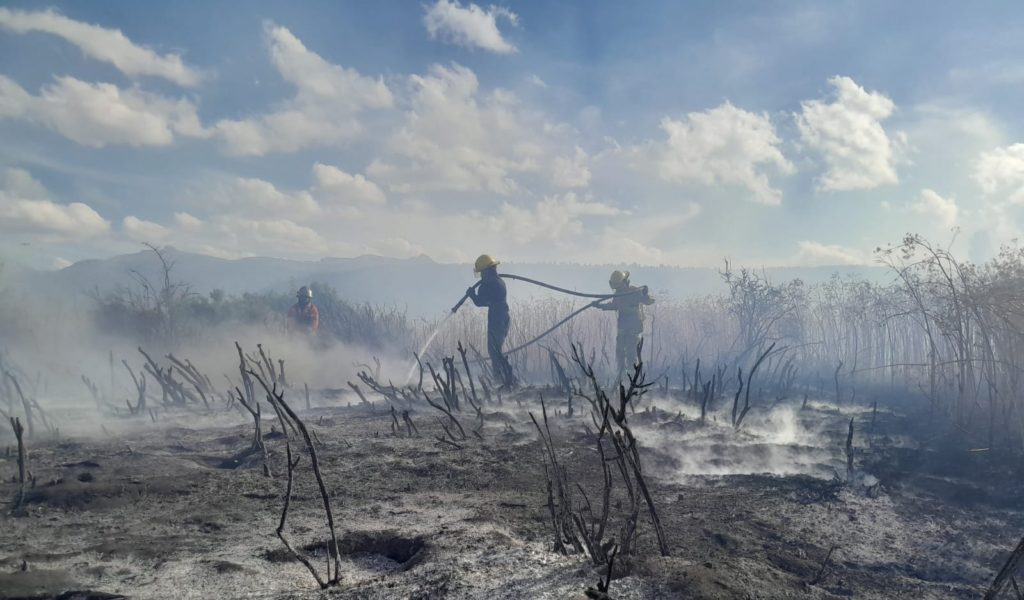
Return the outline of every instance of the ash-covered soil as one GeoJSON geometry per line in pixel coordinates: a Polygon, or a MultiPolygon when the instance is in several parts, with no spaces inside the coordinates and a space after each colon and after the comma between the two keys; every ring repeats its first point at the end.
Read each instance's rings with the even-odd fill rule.
{"type": "MultiPolygon", "coordinates": [[[[582,556],[553,553],[542,449],[527,411],[539,412],[536,391],[522,391],[517,399],[486,407],[483,440],[470,436],[459,449],[434,439],[443,432],[430,406],[410,411],[420,435],[394,434],[388,405],[323,406],[299,413],[318,440],[316,447],[333,506],[342,560],[342,584],[323,592],[275,536],[286,486],[284,444],[276,419],[263,419],[271,477],[265,476],[262,454],[251,452],[252,420],[235,412],[165,414],[158,420],[105,418],[108,434],[49,442],[29,440],[29,466],[35,482],[19,515],[5,511],[0,530],[0,598],[52,598],[71,590],[146,598],[581,598],[602,574],[582,556]]],[[[701,428],[694,419],[693,408],[674,398],[646,397],[631,421],[643,445],[644,465],[672,555],[660,557],[651,526],[643,512],[638,554],[623,561],[609,591],[612,598],[979,598],[1024,531],[1020,470],[1005,466],[1010,460],[937,442],[935,427],[888,410],[796,404],[752,411],[744,428],[734,433],[722,411],[701,428]],[[856,475],[847,485],[843,447],[850,418],[855,420],[856,475]]],[[[308,456],[293,442],[299,457],[287,532],[294,545],[306,548],[318,570],[325,570],[327,527],[308,456]]],[[[549,415],[560,461],[584,489],[600,489],[601,471],[592,438],[584,431],[591,417],[549,405],[549,415]]],[[[0,441],[11,447],[0,463],[4,501],[16,497],[16,452],[9,432],[0,441]]]]}

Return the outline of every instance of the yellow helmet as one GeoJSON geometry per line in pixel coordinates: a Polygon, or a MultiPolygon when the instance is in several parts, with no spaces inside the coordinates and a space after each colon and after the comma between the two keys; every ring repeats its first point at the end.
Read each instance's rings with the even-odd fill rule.
{"type": "Polygon", "coordinates": [[[489,255],[483,254],[476,259],[474,266],[474,273],[478,275],[488,268],[495,267],[501,263],[489,255]]]}
{"type": "Polygon", "coordinates": [[[628,279],[630,274],[628,271],[623,271],[617,270],[612,272],[609,280],[609,284],[612,289],[617,289],[623,285],[628,279]]]}

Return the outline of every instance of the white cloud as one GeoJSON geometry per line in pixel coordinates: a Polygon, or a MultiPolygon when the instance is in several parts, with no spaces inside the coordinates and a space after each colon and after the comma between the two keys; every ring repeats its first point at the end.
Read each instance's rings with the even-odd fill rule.
{"type": "Polygon", "coordinates": [[[977,146],[987,148],[1001,144],[1004,127],[989,113],[974,107],[966,107],[940,102],[934,102],[916,105],[912,112],[915,119],[910,126],[910,137],[915,140],[914,144],[932,151],[932,144],[940,146],[949,145],[959,154],[965,147],[970,148],[977,146]]]}
{"type": "Polygon", "coordinates": [[[624,235],[618,228],[608,227],[598,239],[596,244],[580,253],[579,259],[585,257],[587,263],[660,265],[667,262],[667,254],[659,248],[639,241],[632,237],[624,235]]]}
{"type": "MultiPolygon", "coordinates": [[[[303,223],[284,217],[275,218],[257,210],[241,211],[232,209],[227,211],[217,210],[215,205],[204,220],[187,213],[175,213],[172,223],[164,224],[143,220],[133,216],[126,217],[122,223],[122,232],[126,238],[142,242],[169,243],[180,249],[230,259],[257,255],[308,259],[329,256],[349,256],[366,250],[345,241],[334,241],[338,234],[337,223],[313,220],[303,223]]],[[[347,237],[354,232],[345,232],[347,237]]]]}
{"type": "Polygon", "coordinates": [[[973,176],[975,180],[986,194],[1006,194],[1006,199],[1012,203],[1024,203],[1024,143],[1017,143],[1005,147],[997,148],[988,152],[984,152],[975,164],[973,176]]]}
{"type": "Polygon", "coordinates": [[[277,220],[243,220],[235,221],[224,224],[228,228],[233,228],[241,234],[250,236],[256,240],[263,240],[269,243],[275,243],[290,247],[310,248],[314,251],[322,246],[322,238],[315,230],[286,219],[277,220]]]}
{"type": "Polygon", "coordinates": [[[378,185],[359,174],[352,175],[341,170],[336,167],[320,163],[316,163],[313,168],[313,172],[316,183],[313,191],[319,199],[335,204],[346,206],[350,205],[383,204],[386,200],[385,194],[378,185]]]}
{"type": "Polygon", "coordinates": [[[198,231],[205,225],[204,221],[186,212],[176,212],[174,215],[176,225],[187,231],[198,231]]]}
{"type": "Polygon", "coordinates": [[[50,199],[44,187],[27,172],[21,169],[10,168],[3,172],[0,189],[0,230],[12,233],[35,233],[57,235],[68,238],[86,238],[108,233],[111,224],[101,217],[95,210],[83,203],[58,204],[50,199]]]}
{"type": "Polygon", "coordinates": [[[497,215],[486,218],[485,222],[487,227],[496,234],[500,234],[517,243],[527,243],[539,240],[551,241],[580,235],[585,231],[581,218],[588,217],[610,217],[620,215],[621,211],[613,206],[586,199],[582,200],[572,191],[561,195],[546,197],[531,207],[522,207],[504,203],[497,215]]]}
{"type": "Polygon", "coordinates": [[[505,195],[521,189],[517,177],[526,174],[538,174],[550,181],[577,183],[584,177],[585,162],[573,146],[566,147],[567,127],[547,122],[542,116],[523,107],[514,94],[500,89],[484,94],[480,92],[477,77],[470,69],[454,64],[449,66],[433,65],[426,76],[410,76],[413,93],[403,126],[388,140],[389,155],[373,161],[367,170],[368,175],[386,184],[390,190],[402,193],[443,191],[488,192],[505,195]],[[560,163],[556,159],[567,154],[572,157],[560,163]]]}
{"type": "Polygon", "coordinates": [[[235,178],[226,191],[221,191],[221,202],[226,205],[232,214],[243,215],[259,215],[263,217],[281,217],[300,221],[317,215],[320,211],[320,206],[308,191],[282,191],[270,182],[256,178],[240,178],[235,178]]]}
{"type": "Polygon", "coordinates": [[[238,120],[221,120],[214,126],[230,154],[259,156],[275,152],[293,152],[309,146],[335,145],[351,141],[364,129],[358,117],[363,111],[390,108],[394,104],[391,92],[381,79],[363,76],[355,70],[332,64],[308,49],[286,28],[269,23],[264,27],[272,61],[279,74],[296,88],[296,95],[269,114],[238,120]]]}
{"type": "Polygon", "coordinates": [[[863,253],[856,250],[838,245],[831,245],[813,241],[798,241],[799,250],[794,260],[795,263],[801,266],[819,266],[852,265],[867,264],[867,260],[863,253]]]}
{"type": "Polygon", "coordinates": [[[652,165],[660,178],[668,182],[708,185],[721,184],[742,186],[751,192],[755,201],[774,206],[781,202],[781,192],[772,187],[763,168],[773,166],[780,173],[787,174],[793,172],[793,166],[784,156],[779,147],[781,143],[768,116],[745,111],[726,102],[718,107],[701,112],[690,113],[682,120],[663,118],[660,126],[668,136],[664,142],[652,142],[643,147],[626,149],[634,156],[636,168],[643,170],[652,165]]]}
{"type": "Polygon", "coordinates": [[[952,68],[948,74],[951,83],[958,88],[976,90],[987,87],[998,86],[1015,86],[1024,82],[1024,64],[1018,61],[997,60],[986,64],[952,68]]]}
{"type": "Polygon", "coordinates": [[[374,254],[391,257],[405,258],[419,256],[425,254],[422,247],[409,241],[402,237],[389,237],[380,239],[369,246],[369,250],[374,254]]]}
{"type": "Polygon", "coordinates": [[[958,221],[959,210],[954,198],[944,198],[931,189],[923,189],[918,201],[911,206],[911,211],[916,214],[936,221],[948,229],[956,225],[958,221]]]}
{"type": "Polygon", "coordinates": [[[29,172],[23,169],[13,168],[9,168],[4,171],[2,191],[9,197],[17,197],[23,199],[48,199],[48,193],[44,186],[37,180],[33,178],[29,172]]]}
{"type": "Polygon", "coordinates": [[[795,115],[802,142],[809,148],[822,153],[827,169],[818,182],[819,189],[825,191],[843,191],[874,188],[882,185],[898,183],[894,145],[880,123],[895,111],[895,105],[891,99],[878,92],[868,92],[849,77],[834,76],[828,80],[835,89],[834,101],[812,100],[802,102],[802,112],[795,115]]]}
{"type": "Polygon", "coordinates": [[[518,16],[506,8],[494,6],[484,9],[472,3],[465,7],[456,0],[439,0],[427,9],[424,20],[430,38],[453,44],[471,48],[479,48],[499,54],[509,54],[517,51],[514,45],[505,40],[498,26],[498,19],[504,19],[514,26],[518,23],[518,16]]]}
{"type": "Polygon", "coordinates": [[[135,44],[120,31],[72,20],[52,10],[30,12],[0,8],[0,28],[19,33],[39,32],[58,36],[75,45],[88,56],[96,60],[110,63],[126,75],[146,75],[160,77],[183,86],[196,86],[203,78],[197,70],[184,64],[180,56],[176,54],[161,55],[147,48],[135,44]]]}
{"type": "Polygon", "coordinates": [[[132,240],[157,244],[167,241],[171,236],[172,232],[167,228],[154,222],[143,220],[133,216],[126,216],[123,220],[122,225],[122,229],[127,236],[132,240]]]}
{"type": "Polygon", "coordinates": [[[223,257],[251,256],[255,254],[304,258],[345,255],[367,251],[349,241],[353,237],[363,239],[393,237],[394,233],[387,230],[390,216],[382,192],[373,183],[358,175],[350,175],[332,166],[316,163],[312,171],[314,182],[309,189],[286,189],[264,179],[241,177],[218,177],[207,181],[203,187],[192,191],[191,209],[197,213],[176,212],[170,224],[125,223],[125,230],[143,231],[148,224],[168,230],[176,246],[223,257]],[[371,230],[353,218],[370,209],[381,222],[380,229],[371,230]]]}
{"type": "Polygon", "coordinates": [[[174,100],[134,88],[123,89],[108,83],[88,83],[69,76],[57,77],[54,82],[42,87],[38,96],[33,96],[12,80],[0,74],[0,117],[27,120],[44,126],[82,145],[99,148],[111,144],[122,144],[134,146],[162,146],[172,144],[176,135],[203,137],[208,135],[199,122],[195,105],[185,99],[174,100]]]}
{"type": "Polygon", "coordinates": [[[0,118],[23,118],[27,117],[31,110],[35,98],[14,81],[0,74],[0,118]]]}
{"type": "Polygon", "coordinates": [[[176,247],[223,257],[263,255],[309,259],[327,256],[350,256],[365,253],[404,257],[426,254],[440,260],[470,260],[483,248],[522,260],[597,260],[656,263],[665,261],[665,255],[651,239],[675,237],[681,224],[701,211],[695,203],[662,219],[648,214],[632,226],[624,220],[629,214],[609,203],[572,192],[548,195],[537,201],[521,195],[498,206],[466,210],[445,210],[445,206],[422,198],[358,205],[359,220],[331,210],[330,202],[319,197],[318,184],[331,181],[333,167],[323,164],[308,190],[288,190],[261,179],[239,178],[209,181],[205,191],[195,191],[205,202],[194,207],[195,214],[177,212],[169,223],[148,223],[135,218],[124,219],[123,234],[150,240],[166,231],[176,247]],[[452,232],[458,232],[458,243],[452,244],[452,232]]]}
{"type": "Polygon", "coordinates": [[[555,158],[553,164],[553,182],[555,186],[562,188],[576,188],[588,186],[591,178],[591,173],[588,166],[588,155],[582,148],[576,146],[574,157],[570,158],[560,156],[555,158]]]}

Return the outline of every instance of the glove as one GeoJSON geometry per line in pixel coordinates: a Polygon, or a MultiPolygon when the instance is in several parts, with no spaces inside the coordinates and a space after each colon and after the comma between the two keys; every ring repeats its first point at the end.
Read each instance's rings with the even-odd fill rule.
{"type": "Polygon", "coordinates": [[[644,296],[648,296],[649,295],[649,291],[648,286],[645,285],[641,287],[642,293],[644,296]]]}
{"type": "Polygon", "coordinates": [[[466,291],[466,296],[469,297],[473,297],[475,291],[475,287],[468,287],[466,291]]]}

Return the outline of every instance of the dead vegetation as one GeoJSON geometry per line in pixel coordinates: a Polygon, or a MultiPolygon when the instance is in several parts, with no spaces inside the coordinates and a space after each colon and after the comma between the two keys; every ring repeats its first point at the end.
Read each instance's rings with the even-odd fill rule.
{"type": "MultiPolygon", "coordinates": [[[[333,512],[330,497],[320,469],[316,448],[310,433],[305,424],[285,400],[283,390],[279,390],[276,384],[269,385],[265,379],[255,371],[250,370],[248,374],[258,382],[266,394],[267,401],[272,405],[280,422],[285,441],[287,474],[285,497],[279,524],[275,532],[282,543],[309,571],[321,589],[338,585],[341,578],[340,556],[333,512]],[[293,457],[289,429],[300,436],[311,466],[323,504],[330,540],[330,555],[334,557],[333,565],[328,559],[325,575],[319,572],[308,557],[296,550],[285,534],[289,509],[291,501],[295,470],[301,460],[301,455],[293,457]]],[[[260,354],[265,358],[261,346],[260,354]]]]}
{"type": "MultiPolygon", "coordinates": [[[[703,538],[679,524],[685,518],[674,505],[689,502],[695,515],[720,509],[689,499],[664,479],[699,441],[722,453],[732,444],[751,455],[778,451],[761,438],[775,410],[792,404],[798,424],[827,417],[831,430],[814,432],[826,439],[837,479],[812,483],[793,476],[757,480],[774,502],[791,502],[802,509],[851,506],[916,485],[960,485],[974,494],[977,478],[1017,478],[1024,454],[1024,407],[1020,399],[1024,336],[1024,253],[1009,251],[991,265],[972,266],[912,235],[898,247],[879,252],[899,280],[892,286],[837,280],[813,289],[796,282],[774,284],[754,271],[724,269],[727,296],[658,307],[630,374],[622,383],[610,379],[607,340],[613,337],[606,321],[592,320],[588,313],[544,341],[513,355],[518,377],[535,383],[519,391],[500,390],[482,365],[484,358],[468,340],[480,338],[471,317],[456,317],[433,352],[419,357],[408,383],[376,358],[347,383],[345,413],[322,411],[318,423],[359,413],[377,428],[357,441],[341,438],[353,456],[378,451],[379,439],[415,454],[439,457],[429,467],[456,482],[461,465],[526,446],[511,469],[534,505],[513,497],[511,504],[537,507],[549,549],[563,557],[580,557],[605,575],[584,593],[591,598],[613,598],[612,583],[683,554],[693,561],[730,542],[703,538]],[[903,462],[909,454],[948,464],[937,466],[903,462]]],[[[158,422],[176,415],[231,415],[246,421],[243,447],[195,459],[225,469],[262,468],[262,484],[283,500],[275,535],[288,553],[307,569],[319,588],[338,587],[344,581],[342,520],[336,520],[340,497],[329,489],[320,455],[327,446],[307,423],[326,396],[292,380],[295,365],[259,346],[249,354],[236,341],[237,367],[221,381],[184,346],[125,357],[115,378],[112,352],[110,379],[82,374],[80,379],[102,419],[158,422]],[[322,528],[294,527],[297,510],[309,511],[300,488],[311,477],[323,510],[322,528]],[[300,418],[296,396],[307,410],[300,418]],[[313,535],[312,545],[296,541],[313,535]]],[[[0,412],[11,425],[18,448],[14,509],[22,509],[35,478],[28,469],[25,440],[33,441],[33,469],[38,471],[36,442],[51,444],[59,437],[58,423],[41,405],[43,383],[5,361],[0,389],[0,412]]],[[[837,591],[852,568],[846,540],[827,540],[792,555],[772,549],[772,564],[812,586],[837,591]]],[[[1006,597],[1016,586],[1023,555],[1019,545],[994,576],[987,598],[1006,597]]],[[[521,320],[509,344],[528,342],[550,317],[543,302],[521,320]]],[[[728,513],[729,524],[757,521],[753,511],[728,513]]],[[[53,494],[91,481],[50,485],[53,494]]],[[[976,575],[963,586],[981,592],[976,575]]],[[[380,468],[425,468],[396,462],[380,468]]],[[[1004,532],[1006,547],[1020,533],[1004,532]]],[[[766,540],[784,533],[758,531],[766,540]]],[[[159,286],[149,299],[161,303],[159,286]]]]}

